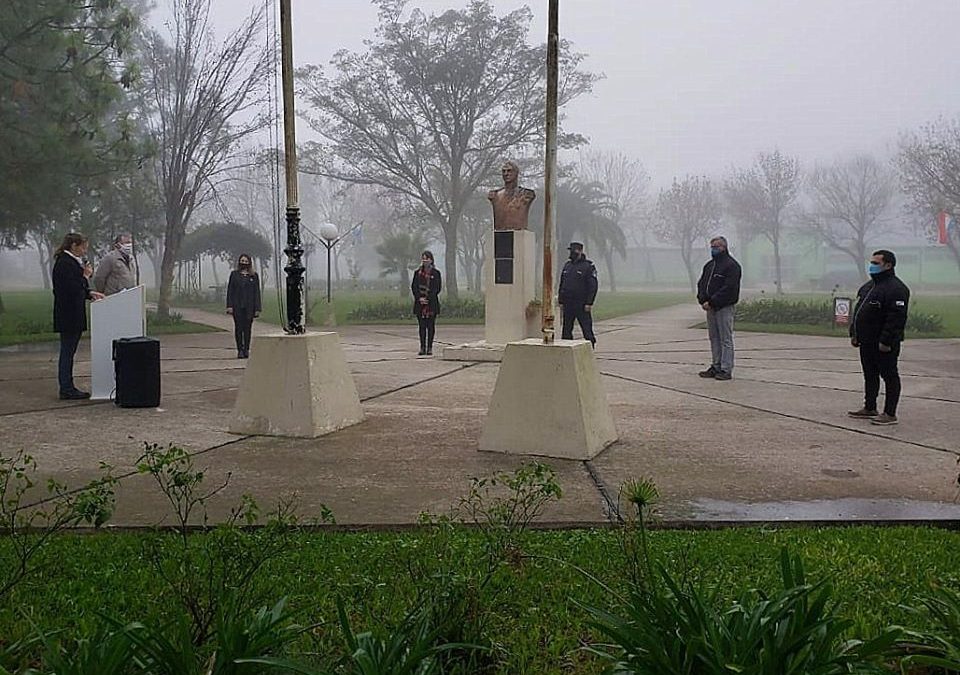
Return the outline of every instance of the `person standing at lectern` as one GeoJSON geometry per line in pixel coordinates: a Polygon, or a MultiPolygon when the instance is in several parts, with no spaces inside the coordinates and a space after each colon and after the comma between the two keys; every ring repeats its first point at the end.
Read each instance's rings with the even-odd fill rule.
{"type": "Polygon", "coordinates": [[[417,317],[419,326],[420,349],[418,356],[432,355],[432,347],[434,339],[436,318],[440,312],[439,295],[442,289],[442,280],[440,272],[435,267],[432,251],[426,250],[422,254],[420,267],[415,271],[411,285],[411,291],[414,298],[413,313],[417,317]]]}
{"type": "Polygon", "coordinates": [[[585,340],[589,340],[595,348],[596,342],[592,321],[592,309],[598,290],[597,272],[593,263],[585,257],[582,242],[571,242],[568,248],[570,255],[561,273],[558,301],[562,308],[562,339],[572,340],[574,319],[579,323],[585,340]]]}
{"type": "Polygon", "coordinates": [[[77,233],[68,233],[55,253],[55,260],[52,273],[52,282],[54,298],[53,320],[54,330],[60,334],[60,349],[58,367],[59,397],[63,400],[80,400],[90,398],[90,394],[75,387],[73,379],[74,358],[82,334],[87,328],[86,301],[103,299],[104,295],[89,288],[88,280],[94,270],[84,259],[88,248],[88,240],[84,235],[77,233]]]}
{"type": "Polygon", "coordinates": [[[112,248],[101,260],[93,276],[93,285],[97,291],[108,296],[127,289],[134,288],[137,284],[136,265],[133,255],[133,247],[132,238],[129,233],[121,233],[114,240],[112,248]]]}
{"type": "Polygon", "coordinates": [[[261,311],[261,296],[259,275],[253,269],[251,256],[244,253],[239,256],[237,269],[231,272],[227,286],[226,311],[233,316],[235,328],[235,336],[238,358],[243,359],[248,358],[252,333],[252,323],[259,315],[261,311]]]}

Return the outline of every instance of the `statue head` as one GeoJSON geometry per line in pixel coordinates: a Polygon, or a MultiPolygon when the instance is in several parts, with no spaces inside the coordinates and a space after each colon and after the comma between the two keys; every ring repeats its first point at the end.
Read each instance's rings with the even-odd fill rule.
{"type": "Polygon", "coordinates": [[[508,160],[501,166],[501,173],[505,187],[514,187],[518,184],[520,171],[518,166],[515,162],[508,160]]]}

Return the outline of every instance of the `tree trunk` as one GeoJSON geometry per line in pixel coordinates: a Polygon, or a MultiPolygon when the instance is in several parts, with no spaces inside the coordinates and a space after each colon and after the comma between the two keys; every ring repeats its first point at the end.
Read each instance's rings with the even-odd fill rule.
{"type": "Polygon", "coordinates": [[[43,243],[39,240],[36,240],[36,245],[41,273],[42,282],[44,290],[51,290],[51,271],[49,263],[49,259],[43,243]]]}
{"type": "Polygon", "coordinates": [[[4,314],[6,310],[5,311],[5,306],[3,302],[2,293],[1,291],[0,294],[0,315],[4,314]]]}
{"type": "Polygon", "coordinates": [[[160,280],[157,310],[158,317],[163,318],[169,318],[170,312],[170,303],[174,278],[174,270],[176,263],[175,259],[176,253],[169,245],[165,245],[160,267],[160,280]]]}
{"type": "Polygon", "coordinates": [[[779,236],[770,238],[773,245],[775,268],[775,283],[778,295],[783,295],[782,282],[782,268],[779,241],[779,236]]]}
{"type": "Polygon", "coordinates": [[[399,290],[401,297],[405,297],[410,292],[411,284],[410,270],[404,265],[400,265],[401,286],[399,290]]]}
{"type": "Polygon", "coordinates": [[[688,278],[691,290],[695,295],[697,290],[695,273],[692,264],[692,242],[688,245],[681,245],[681,256],[688,274],[688,278]]]}
{"type": "Polygon", "coordinates": [[[613,258],[613,250],[608,250],[604,252],[605,263],[609,276],[609,291],[616,294],[617,291],[613,258]]]}
{"type": "Polygon", "coordinates": [[[444,224],[442,229],[444,233],[445,243],[445,278],[443,283],[448,299],[455,299],[459,298],[457,276],[457,241],[458,227],[460,218],[459,214],[452,214],[444,224]]]}

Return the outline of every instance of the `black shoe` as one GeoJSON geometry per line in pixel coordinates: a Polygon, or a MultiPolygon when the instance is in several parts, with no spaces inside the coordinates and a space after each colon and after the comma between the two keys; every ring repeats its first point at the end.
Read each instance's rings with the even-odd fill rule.
{"type": "Polygon", "coordinates": [[[249,351],[248,349],[244,349],[242,353],[242,358],[247,359],[249,358],[249,351]]]}
{"type": "Polygon", "coordinates": [[[877,409],[871,410],[865,407],[855,411],[848,411],[847,413],[849,417],[861,419],[869,419],[877,417],[878,413],[877,409]]]}
{"type": "Polygon", "coordinates": [[[432,353],[432,348],[428,348],[425,354],[429,356],[432,356],[433,352],[432,353]]]}
{"type": "Polygon", "coordinates": [[[706,370],[702,371],[698,373],[700,377],[705,378],[714,378],[719,371],[712,366],[711,366],[706,370]]]}
{"type": "Polygon", "coordinates": [[[731,373],[722,370],[715,372],[714,379],[723,381],[727,381],[732,379],[731,373]]]}
{"type": "Polygon", "coordinates": [[[88,399],[92,396],[89,392],[85,392],[77,389],[66,392],[60,392],[59,397],[62,400],[83,400],[88,399]]]}
{"type": "Polygon", "coordinates": [[[238,350],[237,354],[237,358],[239,359],[243,359],[244,357],[244,353],[242,350],[238,350]]]}
{"type": "Polygon", "coordinates": [[[426,350],[421,348],[419,352],[418,351],[418,356],[423,356],[427,354],[427,352],[426,350]]]}
{"type": "Polygon", "coordinates": [[[894,415],[890,415],[884,412],[880,414],[871,420],[871,424],[883,426],[895,425],[898,424],[898,418],[894,415]]]}

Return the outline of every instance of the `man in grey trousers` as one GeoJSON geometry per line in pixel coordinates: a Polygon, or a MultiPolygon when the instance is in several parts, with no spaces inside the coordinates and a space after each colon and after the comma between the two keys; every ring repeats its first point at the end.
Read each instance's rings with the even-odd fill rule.
{"type": "Polygon", "coordinates": [[[734,340],[733,333],[735,306],[739,299],[741,275],[741,266],[729,253],[727,241],[723,236],[711,238],[710,245],[711,260],[705,264],[697,288],[697,301],[706,312],[707,323],[712,353],[712,363],[708,369],[699,373],[700,377],[725,381],[731,379],[734,362],[734,340]]]}

